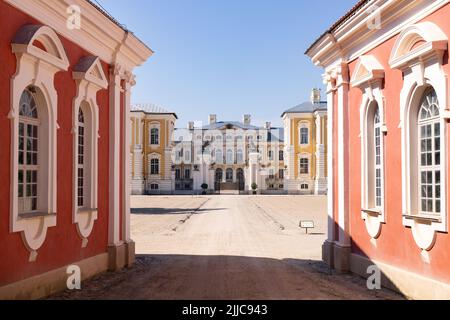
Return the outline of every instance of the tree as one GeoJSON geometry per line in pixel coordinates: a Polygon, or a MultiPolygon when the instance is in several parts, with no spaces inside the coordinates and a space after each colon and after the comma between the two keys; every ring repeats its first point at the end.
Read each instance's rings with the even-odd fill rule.
{"type": "Polygon", "coordinates": [[[203,192],[201,193],[206,194],[206,190],[208,189],[208,184],[204,183],[201,185],[201,187],[203,190],[203,192]]]}
{"type": "Polygon", "coordinates": [[[256,191],[258,187],[256,183],[254,181],[251,185],[252,191],[253,189],[253,194],[256,194],[256,191]]]}

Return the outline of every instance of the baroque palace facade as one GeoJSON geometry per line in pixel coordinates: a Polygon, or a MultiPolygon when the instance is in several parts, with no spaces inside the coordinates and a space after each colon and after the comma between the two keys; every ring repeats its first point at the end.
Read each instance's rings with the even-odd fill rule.
{"type": "Polygon", "coordinates": [[[368,277],[368,267],[377,266],[382,277],[382,284],[402,293],[407,297],[423,299],[450,299],[450,258],[448,165],[449,127],[450,112],[449,105],[450,88],[448,78],[450,72],[448,43],[450,35],[450,2],[442,0],[364,0],[359,2],[305,51],[315,64],[325,69],[324,79],[327,85],[329,162],[328,238],[323,247],[323,259],[332,267],[342,272],[349,271],[368,277]]]}
{"type": "Polygon", "coordinates": [[[135,83],[133,69],[142,64],[152,55],[152,51],[129,31],[92,2],[85,0],[64,0],[2,0],[0,4],[0,132],[0,172],[3,182],[0,186],[0,239],[2,246],[0,253],[0,299],[35,299],[66,289],[67,266],[77,265],[80,269],[82,280],[108,270],[116,270],[133,263],[135,250],[130,236],[129,179],[129,116],[131,88],[135,83]],[[79,25],[67,27],[71,15],[78,16],[79,25]]]}
{"type": "Polygon", "coordinates": [[[219,192],[232,191],[251,194],[256,183],[256,193],[275,194],[323,194],[327,192],[326,164],[327,136],[326,103],[320,101],[320,91],[314,88],[310,101],[288,110],[282,114],[284,127],[274,127],[267,121],[262,127],[251,124],[251,115],[244,115],[242,121],[218,121],[216,114],[210,114],[207,126],[201,123],[189,122],[187,128],[175,128],[176,114],[151,105],[135,105],[131,114],[131,128],[130,163],[132,176],[131,183],[133,194],[197,194],[203,192],[202,184],[207,192],[219,192]]]}

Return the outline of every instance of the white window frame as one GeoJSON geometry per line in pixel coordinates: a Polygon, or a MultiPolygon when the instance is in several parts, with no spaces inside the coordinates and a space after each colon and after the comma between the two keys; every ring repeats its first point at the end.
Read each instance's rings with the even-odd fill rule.
{"type": "Polygon", "coordinates": [[[302,153],[298,155],[298,176],[301,177],[305,178],[306,177],[310,177],[311,173],[311,154],[307,153],[302,153]],[[302,159],[306,159],[308,162],[308,172],[306,173],[301,173],[301,161],[302,159]]]}
{"type": "Polygon", "coordinates": [[[298,140],[299,138],[298,144],[301,146],[306,146],[310,145],[311,141],[310,140],[310,127],[311,125],[309,121],[303,120],[299,122],[298,127],[298,140]],[[302,130],[306,130],[307,132],[307,143],[303,143],[302,140],[302,130]]]}
{"type": "Polygon", "coordinates": [[[447,177],[447,141],[446,123],[450,116],[450,112],[447,108],[448,104],[448,93],[447,76],[443,69],[443,57],[448,48],[448,39],[446,35],[438,26],[431,22],[423,22],[406,27],[398,37],[392,50],[389,63],[392,68],[401,70],[403,74],[403,85],[400,95],[400,124],[402,140],[402,203],[403,225],[411,229],[415,242],[420,249],[429,251],[433,248],[436,241],[438,232],[447,232],[447,177]],[[417,143],[412,144],[417,137],[417,118],[423,94],[429,87],[433,87],[438,98],[440,111],[440,131],[441,141],[445,141],[441,145],[441,213],[438,218],[434,217],[426,217],[419,214],[418,207],[418,190],[417,143]]]}
{"type": "Polygon", "coordinates": [[[232,149],[227,149],[226,154],[226,164],[233,164],[234,162],[234,153],[232,149]]]}
{"type": "Polygon", "coordinates": [[[108,84],[100,59],[95,56],[87,56],[80,59],[75,67],[72,75],[77,84],[77,95],[73,101],[72,112],[73,124],[72,122],[73,145],[73,152],[74,156],[73,163],[74,172],[73,177],[73,207],[72,222],[76,224],[78,233],[82,240],[82,247],[86,247],[88,243],[88,239],[93,230],[95,222],[98,218],[98,153],[99,127],[99,107],[97,104],[97,93],[107,88],[108,84]],[[78,129],[78,115],[80,108],[83,112],[85,121],[85,153],[84,176],[85,202],[83,207],[78,207],[78,129]]]}
{"type": "Polygon", "coordinates": [[[48,228],[56,226],[57,218],[57,170],[57,131],[58,97],[54,84],[54,77],[57,72],[68,70],[69,62],[62,43],[56,33],[50,27],[38,25],[25,25],[19,29],[12,43],[12,52],[16,55],[17,61],[16,72],[11,80],[11,107],[8,117],[11,121],[11,162],[10,233],[21,233],[25,245],[30,252],[29,261],[35,261],[37,257],[37,251],[44,243],[48,228]],[[41,153],[39,163],[46,163],[40,168],[41,180],[38,192],[41,203],[40,214],[35,214],[24,219],[19,216],[18,207],[18,138],[19,116],[19,102],[23,91],[31,85],[40,91],[38,102],[40,106],[39,115],[42,122],[39,141],[41,153]],[[44,46],[46,51],[34,46],[35,41],[39,41],[44,46]]]}
{"type": "Polygon", "coordinates": [[[161,144],[161,126],[160,122],[150,122],[149,125],[149,145],[152,147],[160,146],[161,144]],[[152,140],[152,132],[153,130],[157,130],[157,136],[156,134],[157,142],[158,143],[153,143],[152,140]]]}
{"type": "Polygon", "coordinates": [[[161,164],[161,160],[162,158],[160,154],[156,153],[153,153],[149,155],[148,160],[148,175],[150,179],[159,179],[161,176],[161,168],[162,168],[161,164]],[[152,160],[158,160],[158,173],[156,174],[152,174],[152,160]]]}
{"type": "Polygon", "coordinates": [[[384,137],[387,130],[385,123],[385,100],[383,95],[382,86],[384,78],[384,68],[374,56],[370,55],[360,57],[356,65],[350,81],[352,86],[360,89],[362,93],[362,100],[360,108],[361,168],[361,217],[365,222],[366,228],[371,238],[376,239],[380,237],[382,228],[382,224],[386,223],[385,210],[385,184],[384,137]],[[378,108],[379,122],[377,126],[380,130],[380,153],[381,163],[376,166],[375,147],[375,130],[374,115],[378,108]],[[375,178],[376,168],[381,169],[381,205],[376,205],[376,180],[375,178]]]}

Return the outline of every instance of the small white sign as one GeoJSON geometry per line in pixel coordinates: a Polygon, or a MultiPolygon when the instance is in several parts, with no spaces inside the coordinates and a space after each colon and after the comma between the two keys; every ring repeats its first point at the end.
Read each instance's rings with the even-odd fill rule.
{"type": "Polygon", "coordinates": [[[312,221],[300,221],[300,228],[309,229],[314,228],[314,222],[312,221]]]}

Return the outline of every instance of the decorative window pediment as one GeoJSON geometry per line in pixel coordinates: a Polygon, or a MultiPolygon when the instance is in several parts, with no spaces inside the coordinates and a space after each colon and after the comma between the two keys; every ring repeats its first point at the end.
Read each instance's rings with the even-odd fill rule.
{"type": "Polygon", "coordinates": [[[56,33],[49,27],[41,25],[25,25],[17,32],[12,43],[12,49],[15,54],[28,54],[40,60],[48,63],[58,69],[67,71],[69,64],[69,62],[63,46],[56,33]]]}
{"type": "MultiPolygon", "coordinates": [[[[13,53],[15,53],[17,61],[16,72],[11,80],[11,108],[8,116],[11,121],[11,195],[10,228],[11,233],[21,233],[25,245],[30,252],[29,261],[35,261],[37,257],[37,250],[44,244],[48,228],[56,226],[57,218],[57,175],[56,168],[57,162],[58,94],[54,85],[54,77],[57,72],[68,70],[69,62],[62,43],[55,32],[50,27],[39,25],[25,25],[19,29],[11,44],[13,53]],[[21,170],[30,170],[33,184],[28,193],[32,196],[20,201],[23,184],[23,180],[19,171],[21,141],[24,137],[20,128],[25,124],[22,118],[28,115],[33,116],[33,109],[36,105],[39,118],[37,138],[40,142],[30,150],[31,157],[35,153],[36,147],[39,154],[37,161],[39,165],[31,168],[27,167],[21,170]],[[30,104],[29,110],[21,110],[20,106],[27,100],[24,93],[27,89],[34,98],[34,104],[30,104]],[[23,216],[24,210],[30,212],[23,216]],[[33,169],[38,173],[33,175],[33,169]],[[36,186],[38,190],[33,190],[36,186]]],[[[36,134],[32,133],[31,138],[35,138],[36,134]]],[[[34,123],[28,123],[33,127],[34,123]]]]}
{"type": "Polygon", "coordinates": [[[440,60],[448,47],[448,39],[445,33],[436,25],[430,22],[423,22],[408,27],[400,34],[391,53],[389,63],[391,68],[400,69],[412,65],[415,61],[426,60],[431,57],[438,57],[440,60]]]}
{"type": "Polygon", "coordinates": [[[87,56],[82,58],[81,58],[77,64],[74,68],[73,74],[73,78],[77,80],[84,80],[90,83],[94,84],[100,88],[105,89],[108,87],[108,82],[102,67],[100,60],[97,56],[87,56]]]}
{"type": "Polygon", "coordinates": [[[383,66],[379,62],[374,56],[370,55],[361,56],[358,61],[352,76],[351,81],[351,85],[354,87],[358,87],[373,81],[384,79],[384,75],[385,75],[383,66]]]}
{"type": "Polygon", "coordinates": [[[88,243],[88,239],[93,230],[94,224],[98,217],[98,152],[99,126],[99,107],[97,104],[97,91],[108,88],[108,84],[99,58],[95,56],[87,56],[80,59],[75,66],[72,74],[73,79],[77,81],[77,95],[74,100],[73,109],[73,150],[74,154],[73,165],[74,174],[73,181],[73,221],[77,226],[78,233],[82,240],[82,247],[86,247],[88,243]],[[78,115],[83,114],[83,124],[81,127],[78,115]],[[81,206],[77,202],[82,198],[83,202],[81,206]],[[80,165],[80,158],[84,161],[80,165]],[[82,140],[79,139],[82,134],[83,136],[82,140]],[[82,146],[79,142],[83,142],[82,146]]]}

